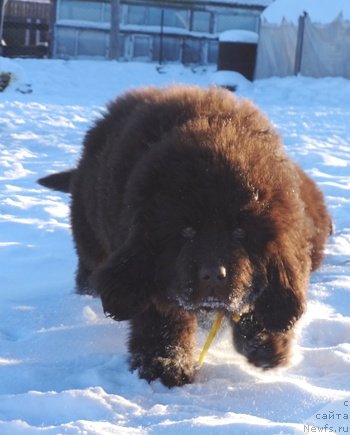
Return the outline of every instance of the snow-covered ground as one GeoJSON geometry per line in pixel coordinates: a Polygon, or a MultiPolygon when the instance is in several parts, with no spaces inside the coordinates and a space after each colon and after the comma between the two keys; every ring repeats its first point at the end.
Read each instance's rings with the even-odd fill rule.
{"type": "MultiPolygon", "coordinates": [[[[275,78],[242,85],[237,93],[250,98],[269,116],[282,135],[288,151],[318,183],[325,195],[337,229],[328,246],[324,264],[310,282],[308,311],[300,323],[292,364],[287,369],[265,373],[252,369],[233,351],[229,331],[222,329],[210,350],[194,384],[168,390],[157,381],[149,384],[128,371],[126,346],[127,322],[118,323],[104,317],[98,300],[74,294],[74,273],[76,260],[69,227],[68,197],[41,188],[34,181],[49,172],[72,166],[78,157],[84,133],[101,111],[106,102],[130,87],[152,84],[190,83],[205,86],[213,82],[213,72],[204,68],[188,69],[178,65],[159,68],[151,64],[79,61],[26,60],[6,61],[0,58],[0,67],[14,71],[14,80],[9,89],[0,94],[0,379],[0,434],[6,434],[190,434],[284,434],[326,432],[331,428],[341,433],[350,430],[350,82],[343,79],[275,78]]],[[[199,332],[199,342],[203,343],[205,332],[199,332]]]]}

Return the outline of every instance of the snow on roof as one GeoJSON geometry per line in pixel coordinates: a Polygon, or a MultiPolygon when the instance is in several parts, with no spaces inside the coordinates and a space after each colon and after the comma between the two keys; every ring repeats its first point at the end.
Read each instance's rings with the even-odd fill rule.
{"type": "Polygon", "coordinates": [[[224,4],[226,3],[231,5],[232,6],[244,6],[255,7],[253,6],[260,7],[266,7],[271,4],[274,0],[197,0],[198,3],[215,3],[224,4]]]}
{"type": "Polygon", "coordinates": [[[220,42],[231,42],[252,43],[257,43],[258,41],[258,34],[254,32],[250,31],[242,30],[229,30],[220,34],[219,39],[220,42]]]}
{"type": "Polygon", "coordinates": [[[274,1],[272,0],[212,0],[213,2],[222,3],[228,3],[240,5],[253,6],[263,6],[265,7],[269,5],[274,1]]]}
{"type": "Polygon", "coordinates": [[[307,12],[313,22],[322,23],[328,23],[334,20],[341,15],[346,20],[350,20],[350,1],[348,0],[276,0],[264,10],[262,17],[263,21],[275,24],[280,24],[283,19],[287,21],[297,24],[299,16],[303,15],[304,12],[307,12]]]}

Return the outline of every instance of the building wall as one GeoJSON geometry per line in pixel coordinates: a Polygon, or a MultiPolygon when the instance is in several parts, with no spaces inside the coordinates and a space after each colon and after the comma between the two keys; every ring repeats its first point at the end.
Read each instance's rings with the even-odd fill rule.
{"type": "MultiPolygon", "coordinates": [[[[216,5],[212,3],[167,1],[167,2],[140,0],[123,0],[120,5],[120,30],[119,47],[120,59],[128,60],[158,61],[163,62],[180,61],[187,64],[204,64],[216,62],[218,47],[218,35],[223,31],[230,29],[258,30],[260,12],[263,8],[258,7],[254,8],[234,7],[229,4],[216,5]]],[[[87,58],[92,57],[109,58],[111,4],[103,1],[69,0],[57,0],[57,18],[55,32],[55,41],[54,56],[61,58],[87,58]]]]}

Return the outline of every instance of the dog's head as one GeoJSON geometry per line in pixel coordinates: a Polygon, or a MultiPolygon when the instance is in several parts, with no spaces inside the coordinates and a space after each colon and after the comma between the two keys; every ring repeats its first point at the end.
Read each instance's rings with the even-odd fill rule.
{"type": "Polygon", "coordinates": [[[302,252],[296,253],[295,239],[287,240],[291,232],[290,221],[294,226],[300,224],[298,216],[283,215],[294,210],[287,205],[293,198],[284,199],[280,186],[273,186],[273,175],[264,173],[257,177],[252,176],[254,168],[245,168],[242,160],[232,157],[224,138],[218,142],[218,135],[210,142],[209,134],[193,134],[193,127],[190,133],[168,137],[166,142],[154,147],[135,170],[126,189],[125,231],[129,233],[123,247],[112,255],[105,265],[94,275],[94,284],[101,295],[105,310],[116,319],[128,319],[146,309],[151,302],[164,311],[179,308],[194,311],[199,309],[222,310],[233,314],[255,310],[256,318],[269,330],[283,330],[299,318],[303,310],[305,286],[308,266],[302,252]],[[280,234],[285,228],[286,234],[280,234]],[[304,263],[301,267],[298,260],[304,263]]]}

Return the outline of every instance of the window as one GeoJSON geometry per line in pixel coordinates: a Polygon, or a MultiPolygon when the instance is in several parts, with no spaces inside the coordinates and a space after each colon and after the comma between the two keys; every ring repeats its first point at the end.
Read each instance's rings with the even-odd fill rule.
{"type": "Polygon", "coordinates": [[[154,26],[160,26],[161,24],[161,8],[149,7],[147,11],[147,16],[146,18],[147,24],[154,26]]]}
{"type": "Polygon", "coordinates": [[[234,17],[233,15],[225,14],[217,14],[216,17],[216,32],[218,33],[222,32],[226,30],[235,29],[235,22],[234,17]]]}
{"type": "Polygon", "coordinates": [[[78,37],[78,45],[77,52],[78,56],[97,56],[106,57],[106,33],[101,31],[89,30],[79,30],[78,37]]]}
{"type": "Polygon", "coordinates": [[[202,52],[201,41],[197,40],[190,39],[186,39],[184,43],[183,50],[183,58],[182,60],[184,64],[186,64],[197,63],[195,64],[201,63],[201,56],[202,52]]]}
{"type": "Polygon", "coordinates": [[[171,61],[176,61],[180,60],[180,55],[181,47],[180,40],[175,38],[169,38],[165,37],[164,39],[163,37],[163,46],[164,60],[171,61]]]}
{"type": "MultiPolygon", "coordinates": [[[[108,24],[111,20],[111,3],[102,3],[102,21],[104,22],[108,22],[108,24]]],[[[121,8],[120,10],[120,15],[121,13],[121,8]]]]}
{"type": "Polygon", "coordinates": [[[185,29],[189,29],[189,11],[185,10],[175,9],[165,8],[164,11],[164,26],[171,27],[173,27],[185,29]]]}
{"type": "Polygon", "coordinates": [[[237,29],[246,30],[256,31],[258,24],[258,20],[257,16],[253,15],[235,14],[226,14],[220,13],[216,15],[216,32],[220,33],[227,30],[237,29]]]}
{"type": "Polygon", "coordinates": [[[62,58],[71,57],[75,57],[76,55],[77,30],[68,28],[57,28],[56,39],[56,56],[62,58]]]}
{"type": "Polygon", "coordinates": [[[209,33],[210,31],[210,20],[211,16],[209,12],[201,11],[195,11],[193,12],[192,21],[192,30],[198,32],[202,32],[209,33]]]}
{"type": "Polygon", "coordinates": [[[150,59],[151,49],[151,38],[148,36],[134,36],[133,47],[133,58],[139,58],[150,59]]]}
{"type": "Polygon", "coordinates": [[[134,6],[130,5],[127,9],[126,24],[143,25],[146,23],[145,17],[146,13],[146,8],[142,6],[134,6]]]}
{"type": "Polygon", "coordinates": [[[217,63],[218,53],[218,42],[216,41],[209,41],[208,44],[207,63],[217,63]]]}
{"type": "Polygon", "coordinates": [[[96,22],[110,22],[110,6],[102,2],[83,1],[75,0],[61,0],[59,10],[59,19],[66,20],[74,20],[96,22]]]}
{"type": "Polygon", "coordinates": [[[153,55],[153,59],[160,62],[165,61],[180,61],[181,45],[181,40],[176,38],[166,37],[155,37],[154,40],[153,55]]]}

